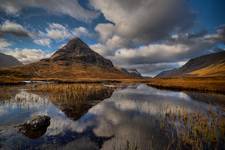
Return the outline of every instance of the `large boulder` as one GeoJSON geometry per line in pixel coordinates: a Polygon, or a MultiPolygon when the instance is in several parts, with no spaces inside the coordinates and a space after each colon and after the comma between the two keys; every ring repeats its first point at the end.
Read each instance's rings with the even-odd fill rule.
{"type": "Polygon", "coordinates": [[[33,139],[38,138],[41,136],[45,133],[47,129],[50,124],[50,117],[48,116],[43,116],[37,115],[39,116],[34,116],[29,120],[22,124],[18,126],[19,128],[19,132],[20,132],[24,135],[28,137],[33,139]]]}

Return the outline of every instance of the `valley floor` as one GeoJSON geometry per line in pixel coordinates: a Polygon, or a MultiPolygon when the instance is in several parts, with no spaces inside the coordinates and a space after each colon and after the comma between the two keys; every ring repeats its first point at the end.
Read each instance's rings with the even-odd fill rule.
{"type": "Polygon", "coordinates": [[[158,88],[176,90],[184,90],[197,91],[210,92],[225,93],[225,78],[221,77],[222,78],[154,78],[149,80],[147,84],[154,87],[158,88]]]}
{"type": "MultiPolygon", "coordinates": [[[[149,78],[121,79],[96,79],[88,78],[72,80],[58,79],[51,79],[53,78],[47,79],[39,78],[32,79],[32,81],[42,81],[46,82],[46,81],[50,82],[59,83],[126,83],[130,84],[137,83],[143,83],[148,85],[151,86],[162,89],[166,89],[184,91],[193,91],[212,92],[221,93],[225,94],[225,78],[221,77],[222,78],[149,78]]],[[[24,84],[29,82],[23,82],[27,80],[28,79],[17,78],[13,78],[1,77],[0,80],[0,85],[11,85],[24,84]]]]}

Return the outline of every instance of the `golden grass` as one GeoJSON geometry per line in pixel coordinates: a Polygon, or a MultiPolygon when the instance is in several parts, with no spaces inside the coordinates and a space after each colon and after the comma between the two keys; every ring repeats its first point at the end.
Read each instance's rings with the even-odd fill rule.
{"type": "Polygon", "coordinates": [[[150,79],[147,84],[154,87],[161,88],[176,90],[188,90],[197,91],[214,92],[225,93],[225,79],[223,78],[160,78],[152,78],[154,79],[150,79]]]}
{"type": "Polygon", "coordinates": [[[50,101],[58,107],[69,117],[73,119],[79,119],[79,117],[83,115],[88,109],[100,101],[111,96],[114,90],[114,88],[106,87],[100,84],[41,84],[37,85],[31,85],[28,87],[29,91],[34,92],[36,92],[40,94],[47,95],[50,101]]]}
{"type": "Polygon", "coordinates": [[[211,77],[216,76],[223,76],[224,78],[225,72],[225,63],[223,63],[221,64],[213,65],[197,70],[190,73],[192,75],[201,76],[199,77],[208,76],[213,76],[211,77]]]}
{"type": "Polygon", "coordinates": [[[46,80],[49,78],[65,79],[70,80],[83,79],[115,79],[131,78],[131,77],[125,74],[114,68],[105,68],[93,65],[75,64],[68,66],[54,63],[38,62],[39,63],[35,63],[23,66],[10,69],[11,70],[15,72],[19,72],[22,74],[28,72],[31,74],[31,79],[36,78],[41,78],[46,80]]]}
{"type": "Polygon", "coordinates": [[[189,113],[183,110],[175,114],[171,113],[170,112],[166,113],[165,118],[161,123],[162,124],[161,128],[168,128],[169,131],[171,131],[171,128],[174,128],[176,132],[176,135],[173,140],[174,143],[170,143],[176,145],[174,146],[181,149],[186,148],[200,150],[200,149],[204,149],[207,147],[210,149],[215,149],[220,147],[221,149],[221,142],[225,142],[225,117],[216,112],[212,111],[209,107],[207,113],[193,112],[189,113]]]}
{"type": "Polygon", "coordinates": [[[123,80],[136,79],[136,78],[123,73],[120,71],[114,68],[107,68],[99,67],[94,65],[74,64],[70,66],[62,65],[54,63],[38,62],[39,63],[35,63],[13,68],[7,69],[0,69],[0,83],[13,83],[22,81],[26,80],[30,80],[53,81],[63,83],[63,82],[70,83],[74,82],[75,83],[92,83],[113,82],[122,82],[119,80],[123,80]]]}
{"type": "Polygon", "coordinates": [[[109,91],[109,87],[106,87],[100,84],[41,84],[39,85],[29,86],[29,90],[32,91],[46,93],[50,94],[55,98],[63,100],[72,99],[77,101],[81,101],[89,99],[96,99],[96,97],[98,97],[103,96],[103,95],[108,93],[109,91]]]}
{"type": "Polygon", "coordinates": [[[11,87],[13,86],[4,86],[0,87],[0,101],[8,100],[14,97],[19,91],[19,87],[15,86],[11,87]]]}

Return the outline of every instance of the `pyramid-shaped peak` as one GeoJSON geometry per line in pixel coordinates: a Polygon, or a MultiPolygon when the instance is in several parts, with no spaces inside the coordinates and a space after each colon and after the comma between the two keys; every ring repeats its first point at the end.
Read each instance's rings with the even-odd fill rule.
{"type": "Polygon", "coordinates": [[[87,46],[87,44],[80,39],[81,38],[76,37],[72,39],[66,44],[69,45],[83,45],[87,46]]]}
{"type": "Polygon", "coordinates": [[[66,62],[70,64],[78,63],[87,64],[98,65],[102,66],[113,67],[113,65],[111,61],[106,59],[97,53],[90,49],[88,45],[81,40],[81,39],[76,37],[76,38],[71,39],[67,44],[58,50],[48,59],[46,60],[50,60],[54,62],[62,61],[66,62]]]}
{"type": "Polygon", "coordinates": [[[88,48],[88,45],[81,40],[80,38],[76,37],[72,39],[66,44],[66,45],[62,47],[62,49],[69,50],[79,48],[88,48]]]}

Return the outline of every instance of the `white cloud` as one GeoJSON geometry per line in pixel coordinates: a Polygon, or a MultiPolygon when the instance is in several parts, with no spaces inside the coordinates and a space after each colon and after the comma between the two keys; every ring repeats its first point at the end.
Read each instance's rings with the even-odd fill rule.
{"type": "Polygon", "coordinates": [[[113,55],[114,51],[119,48],[128,47],[132,44],[129,41],[129,39],[122,38],[122,37],[116,34],[115,33],[115,27],[114,25],[109,23],[104,23],[106,24],[99,24],[95,27],[95,31],[99,34],[100,42],[99,44],[103,45],[100,47],[105,47],[100,51],[106,51],[101,53],[104,53],[106,55],[113,55]]]}
{"type": "Polygon", "coordinates": [[[26,49],[21,49],[15,48],[17,49],[9,49],[4,51],[5,54],[13,56],[19,60],[21,62],[25,64],[38,61],[38,60],[49,57],[51,54],[52,53],[47,53],[44,51],[40,49],[30,49],[24,48],[26,49]]]}
{"type": "Polygon", "coordinates": [[[113,31],[114,33],[115,28],[113,24],[108,23],[102,24],[104,23],[100,24],[99,24],[95,27],[95,31],[98,32],[99,36],[100,34],[101,41],[106,42],[104,41],[108,41],[106,40],[110,38],[113,36],[113,31]]]}
{"type": "Polygon", "coordinates": [[[90,48],[101,55],[105,56],[108,55],[107,52],[106,47],[103,45],[99,43],[91,45],[90,44],[90,48]]]}
{"type": "Polygon", "coordinates": [[[87,21],[88,21],[94,18],[98,15],[95,11],[88,10],[84,8],[79,4],[78,0],[1,0],[0,10],[2,10],[9,14],[17,14],[23,9],[29,7],[33,7],[45,9],[47,11],[52,14],[61,14],[70,16],[76,19],[87,21]]]}
{"type": "Polygon", "coordinates": [[[115,56],[114,56],[117,61],[120,61],[132,64],[153,63],[162,62],[166,62],[172,60],[173,60],[177,57],[178,57],[182,54],[184,54],[190,51],[190,49],[187,45],[179,44],[175,45],[163,44],[150,44],[150,45],[139,47],[141,48],[130,49],[132,48],[126,48],[120,49],[115,52],[115,56]]]}
{"type": "Polygon", "coordinates": [[[3,49],[8,47],[12,44],[10,43],[4,39],[0,38],[0,48],[3,49]]]}
{"type": "Polygon", "coordinates": [[[0,27],[0,34],[12,34],[16,36],[22,36],[27,37],[31,35],[28,35],[32,33],[28,33],[30,32],[26,30],[28,29],[25,29],[22,25],[15,22],[14,22],[7,20],[1,24],[0,27]]]}
{"type": "Polygon", "coordinates": [[[208,40],[212,42],[220,41],[225,43],[225,25],[223,26],[222,26],[217,29],[216,33],[208,34],[206,34],[203,38],[206,40],[208,40]]]}
{"type": "Polygon", "coordinates": [[[84,27],[80,26],[80,27],[75,28],[72,34],[77,37],[86,36],[86,37],[90,37],[93,35],[84,27]]]}
{"type": "Polygon", "coordinates": [[[70,34],[67,28],[64,26],[60,24],[55,23],[51,23],[50,25],[49,23],[49,26],[46,30],[46,36],[52,39],[57,40],[68,38],[70,35],[70,34]]]}
{"type": "Polygon", "coordinates": [[[49,38],[42,38],[40,39],[35,39],[34,42],[35,43],[39,45],[46,46],[50,47],[51,41],[49,38]]]}
{"type": "Polygon", "coordinates": [[[91,37],[93,36],[86,28],[81,26],[73,29],[70,28],[61,24],[55,23],[51,23],[45,30],[45,32],[39,31],[39,33],[38,35],[33,37],[34,39],[34,43],[44,46],[46,46],[50,47],[52,40],[65,40],[75,37],[73,36],[80,37],[84,36],[87,37],[91,37]]]}

